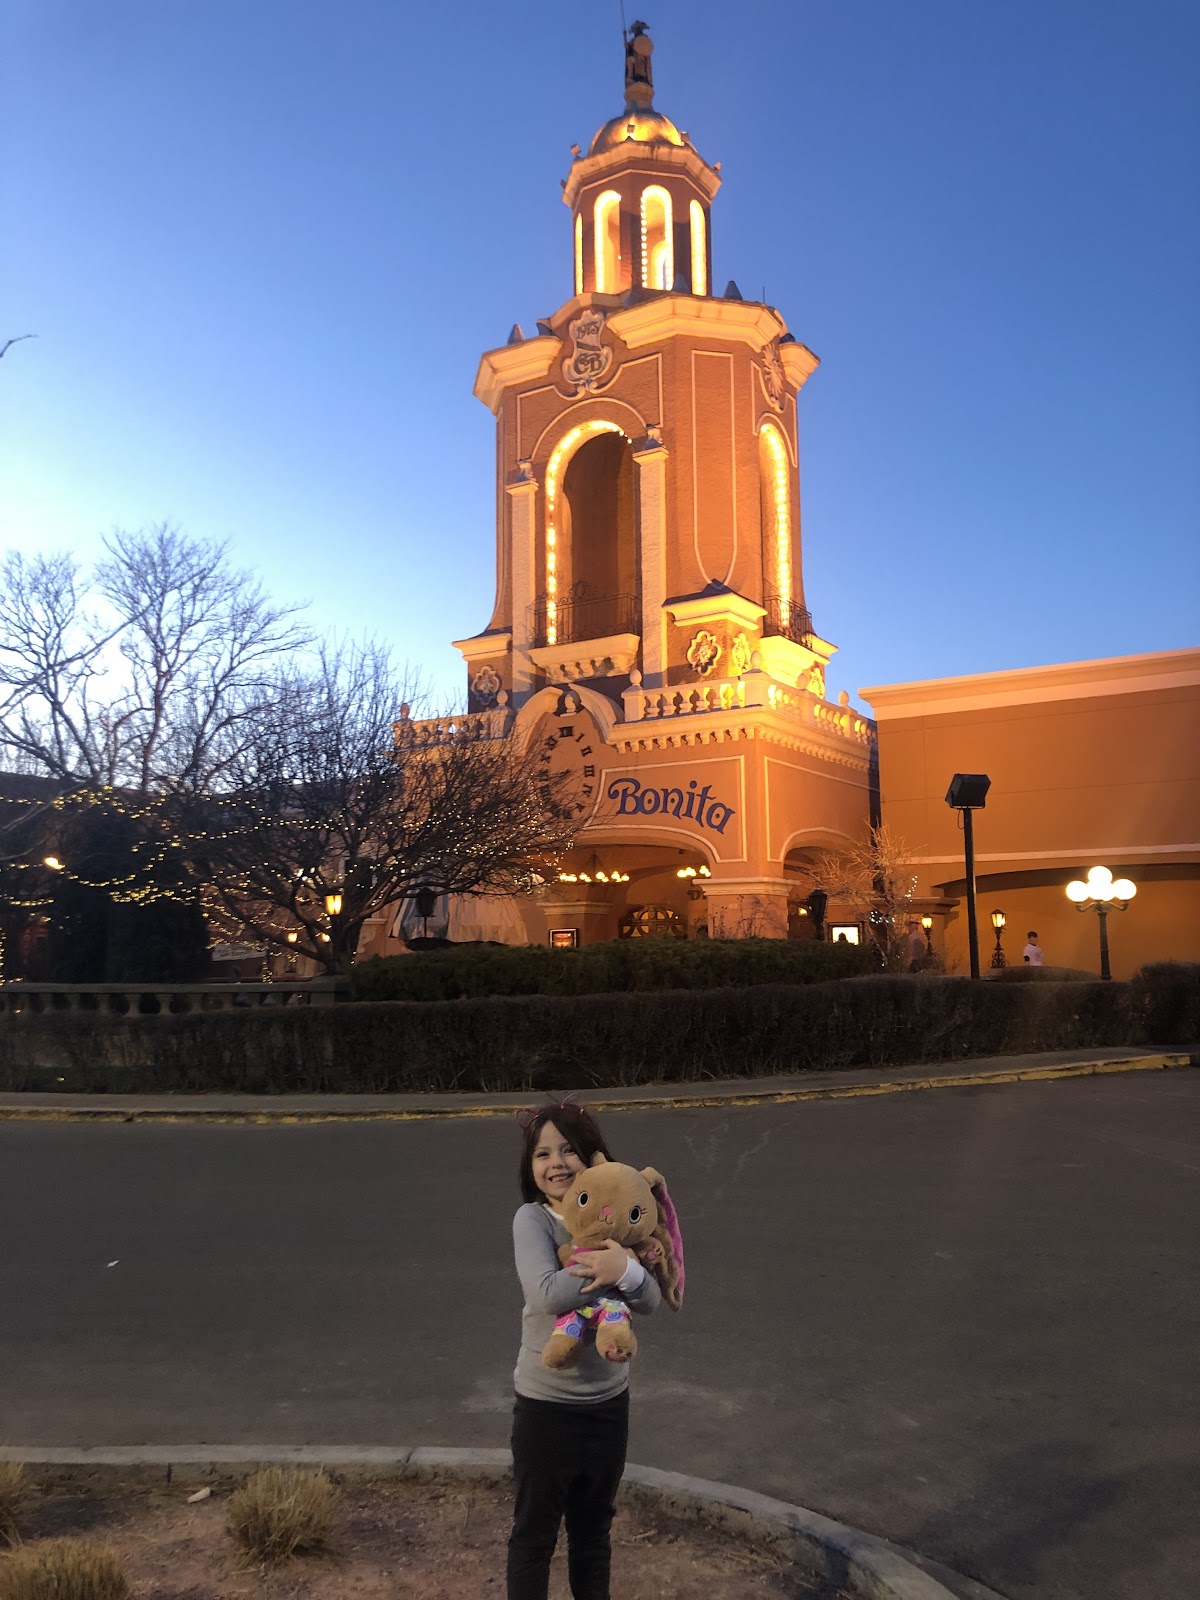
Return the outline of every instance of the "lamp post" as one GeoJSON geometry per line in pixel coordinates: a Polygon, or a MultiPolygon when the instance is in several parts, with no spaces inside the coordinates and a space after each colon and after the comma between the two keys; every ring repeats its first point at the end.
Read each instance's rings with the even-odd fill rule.
{"type": "Polygon", "coordinates": [[[333,892],[325,895],[324,900],[325,907],[330,923],[330,939],[333,949],[333,956],[335,963],[339,953],[338,933],[339,929],[339,920],[342,908],[343,898],[340,892],[333,892]]]}
{"type": "Polygon", "coordinates": [[[920,919],[926,942],[926,956],[932,956],[932,935],[933,919],[931,915],[927,914],[920,919]]]}
{"type": "Polygon", "coordinates": [[[418,915],[422,917],[423,923],[423,939],[428,939],[428,920],[435,910],[438,898],[437,891],[427,886],[418,888],[413,897],[418,915]]]}
{"type": "Polygon", "coordinates": [[[982,774],[958,774],[953,775],[945,800],[950,807],[961,812],[964,835],[965,869],[971,978],[977,981],[980,977],[978,938],[976,919],[976,896],[972,810],[985,808],[986,795],[990,787],[990,778],[982,774]]]}
{"type": "Polygon", "coordinates": [[[1006,968],[1007,963],[1002,947],[1002,933],[1006,923],[1006,917],[1002,910],[994,910],[991,914],[991,922],[995,932],[995,949],[992,955],[990,966],[994,969],[1006,968]]]}
{"type": "Polygon", "coordinates": [[[1130,879],[1114,879],[1108,867],[1096,866],[1089,870],[1086,881],[1074,880],[1066,886],[1066,895],[1080,912],[1094,909],[1099,920],[1101,980],[1111,980],[1107,926],[1107,916],[1110,909],[1125,911],[1137,892],[1137,887],[1130,879]]]}

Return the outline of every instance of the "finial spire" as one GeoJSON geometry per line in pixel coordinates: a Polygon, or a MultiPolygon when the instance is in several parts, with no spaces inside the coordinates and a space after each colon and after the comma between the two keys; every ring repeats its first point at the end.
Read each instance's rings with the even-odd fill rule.
{"type": "Polygon", "coordinates": [[[653,83],[652,62],[653,44],[646,31],[648,26],[644,21],[634,20],[625,41],[625,100],[627,108],[639,110],[651,110],[653,103],[653,83]]]}

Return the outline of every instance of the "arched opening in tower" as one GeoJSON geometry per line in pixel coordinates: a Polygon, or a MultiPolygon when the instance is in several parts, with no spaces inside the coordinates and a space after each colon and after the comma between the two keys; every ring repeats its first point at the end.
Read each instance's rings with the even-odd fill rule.
{"type": "Polygon", "coordinates": [[[602,432],[583,443],[570,460],[564,477],[561,546],[566,559],[559,588],[558,635],[559,642],[605,637],[616,633],[637,632],[638,571],[633,459],[630,441],[618,432],[602,432]]]}
{"type": "Polygon", "coordinates": [[[643,190],[641,205],[642,253],[642,286],[657,289],[670,289],[674,281],[672,203],[669,192],[656,184],[643,190]]]}
{"type": "Polygon", "coordinates": [[[769,632],[790,634],[797,595],[796,575],[793,571],[790,464],[783,437],[773,423],[767,422],[761,427],[759,435],[760,525],[764,598],[768,613],[766,624],[769,632]]]}
{"type": "Polygon", "coordinates": [[[617,293],[623,286],[620,241],[620,195],[615,191],[605,191],[596,199],[593,215],[594,251],[594,287],[596,293],[617,293]]]}

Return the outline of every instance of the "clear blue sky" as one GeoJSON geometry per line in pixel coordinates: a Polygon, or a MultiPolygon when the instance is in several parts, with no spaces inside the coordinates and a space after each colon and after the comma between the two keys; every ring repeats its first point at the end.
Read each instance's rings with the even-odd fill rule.
{"type": "MultiPolygon", "coordinates": [[[[196,535],[226,538],[278,597],[309,600],[322,627],[385,635],[448,696],[459,693],[463,672],[448,640],[478,631],[490,615],[493,575],[493,418],[470,394],[478,355],[569,298],[573,244],[560,190],[570,151],[622,106],[618,0],[407,7],[394,0],[3,0],[1,337],[37,332],[0,361],[0,545],[95,552],[104,531],[169,518],[196,535]]],[[[659,105],[725,178],[713,212],[715,282],[767,297],[823,361],[801,403],[806,587],[819,630],[838,645],[829,689],[1191,645],[1197,641],[1200,402],[1199,9],[1189,0],[648,0],[659,105]]]]}

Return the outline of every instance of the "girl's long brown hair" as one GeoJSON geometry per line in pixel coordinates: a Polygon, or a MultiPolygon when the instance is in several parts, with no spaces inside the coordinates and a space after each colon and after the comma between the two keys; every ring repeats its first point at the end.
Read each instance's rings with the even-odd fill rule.
{"type": "Polygon", "coordinates": [[[535,1182],[532,1171],[532,1158],[545,1126],[551,1122],[569,1143],[585,1166],[589,1165],[597,1151],[610,1160],[614,1159],[596,1121],[584,1107],[566,1102],[559,1105],[548,1105],[535,1113],[524,1127],[522,1152],[519,1166],[518,1181],[523,1200],[534,1203],[545,1199],[535,1182]]]}

